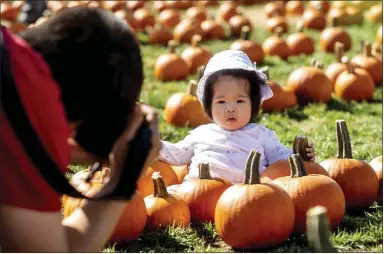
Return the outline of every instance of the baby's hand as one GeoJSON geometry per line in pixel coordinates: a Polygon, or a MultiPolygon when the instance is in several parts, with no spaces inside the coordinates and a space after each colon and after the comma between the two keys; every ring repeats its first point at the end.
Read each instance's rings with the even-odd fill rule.
{"type": "Polygon", "coordinates": [[[312,143],[308,142],[308,147],[306,149],[307,155],[310,159],[311,161],[315,161],[315,152],[314,145],[312,143]]]}

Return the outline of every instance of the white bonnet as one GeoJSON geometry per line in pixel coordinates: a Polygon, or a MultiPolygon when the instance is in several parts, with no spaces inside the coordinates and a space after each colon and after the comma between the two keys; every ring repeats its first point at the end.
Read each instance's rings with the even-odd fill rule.
{"type": "MultiPolygon", "coordinates": [[[[267,79],[266,75],[255,67],[247,55],[241,51],[237,50],[226,50],[216,54],[210,59],[205,68],[203,77],[199,81],[196,93],[199,101],[202,105],[203,101],[203,97],[205,90],[206,82],[209,77],[216,72],[226,69],[239,69],[249,71],[253,71],[264,81],[268,80],[267,79]]],[[[261,99],[261,103],[265,100],[269,99],[274,95],[268,84],[260,85],[261,99]]]]}

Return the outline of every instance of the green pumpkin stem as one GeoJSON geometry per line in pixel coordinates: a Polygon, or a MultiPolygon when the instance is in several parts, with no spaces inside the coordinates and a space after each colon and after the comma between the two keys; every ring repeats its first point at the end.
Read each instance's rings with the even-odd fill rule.
{"type": "Polygon", "coordinates": [[[327,253],[334,253],[338,251],[332,246],[330,240],[330,235],[329,220],[326,207],[320,206],[316,206],[309,209],[307,213],[307,238],[310,245],[314,252],[327,253]]]}
{"type": "Polygon", "coordinates": [[[308,174],[305,168],[303,159],[301,158],[300,154],[292,154],[288,159],[289,161],[291,173],[291,177],[294,178],[301,177],[309,175],[308,174]]]}
{"type": "Polygon", "coordinates": [[[293,144],[293,153],[296,154],[300,154],[301,158],[305,161],[310,161],[310,159],[307,155],[307,151],[306,150],[308,146],[308,140],[306,136],[300,135],[296,135],[293,144]]]}
{"type": "Polygon", "coordinates": [[[241,34],[240,38],[244,40],[249,40],[250,38],[250,27],[248,26],[243,26],[241,29],[241,34]]]}
{"type": "Polygon", "coordinates": [[[246,163],[246,167],[244,184],[248,184],[251,185],[256,184],[260,184],[259,166],[261,154],[254,149],[252,149],[249,155],[246,163]]]}
{"type": "Polygon", "coordinates": [[[212,177],[210,173],[209,164],[207,163],[200,163],[199,166],[199,173],[198,178],[201,179],[212,179],[212,177]]]}
{"type": "Polygon", "coordinates": [[[352,150],[348,129],[345,120],[336,120],[336,127],[338,146],[338,151],[337,158],[348,159],[352,159],[352,150]]]}
{"type": "Polygon", "coordinates": [[[190,80],[187,88],[187,94],[189,95],[196,96],[197,83],[196,80],[190,80]]]}
{"type": "Polygon", "coordinates": [[[158,172],[154,172],[152,176],[153,180],[154,187],[154,191],[153,196],[156,197],[162,197],[164,198],[169,196],[169,195],[166,188],[165,184],[160,173],[158,172]]]}

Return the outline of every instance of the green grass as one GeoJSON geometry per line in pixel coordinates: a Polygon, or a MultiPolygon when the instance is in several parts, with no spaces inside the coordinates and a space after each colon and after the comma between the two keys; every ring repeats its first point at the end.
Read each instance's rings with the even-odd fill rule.
{"type": "MultiPolygon", "coordinates": [[[[353,150],[353,157],[368,161],[382,154],[382,88],[377,88],[373,102],[366,102],[360,103],[343,101],[335,97],[327,104],[311,104],[301,108],[297,107],[281,113],[262,113],[257,121],[276,131],[283,144],[290,147],[296,134],[306,135],[316,148],[316,161],[319,162],[336,155],[335,119],[345,119],[349,129],[353,150]]],[[[104,252],[230,252],[234,250],[221,241],[212,224],[205,224],[198,226],[192,226],[184,229],[171,227],[153,232],[144,232],[139,239],[131,243],[118,243],[105,247],[104,252]]],[[[383,227],[382,206],[375,204],[360,215],[346,214],[343,222],[332,234],[331,241],[340,252],[382,252],[382,235],[383,227]]],[[[141,96],[141,101],[150,104],[158,110],[161,118],[160,130],[164,140],[176,142],[184,138],[190,128],[176,128],[165,123],[163,116],[163,109],[167,100],[173,93],[185,90],[189,79],[197,78],[192,75],[186,81],[161,83],[153,77],[153,67],[157,57],[166,51],[166,47],[142,45],[142,55],[144,60],[145,82],[141,96]]],[[[290,57],[286,62],[276,57],[266,57],[264,63],[260,63],[257,67],[270,66],[270,78],[284,86],[290,72],[298,67],[310,64],[313,57],[324,63],[325,68],[334,61],[334,55],[320,52],[319,43],[320,32],[314,31],[307,31],[316,42],[316,52],[311,56],[290,57]]],[[[360,26],[350,26],[346,28],[352,38],[352,49],[345,54],[351,57],[360,52],[360,40],[374,41],[376,32],[379,25],[366,22],[360,26]]],[[[287,239],[285,243],[272,249],[262,251],[273,252],[310,252],[304,235],[296,235],[287,239]]],[[[228,49],[233,40],[204,42],[203,46],[207,46],[215,53],[228,49]]],[[[252,38],[261,44],[269,35],[265,29],[258,27],[252,32],[252,38]]],[[[181,45],[175,52],[180,53],[188,45],[181,45]]],[[[75,172],[82,168],[73,165],[70,171],[75,172]]],[[[145,35],[139,35],[140,39],[145,40],[145,35]]],[[[261,9],[261,6],[249,8],[261,9]]],[[[291,32],[295,28],[291,23],[291,32]]]]}

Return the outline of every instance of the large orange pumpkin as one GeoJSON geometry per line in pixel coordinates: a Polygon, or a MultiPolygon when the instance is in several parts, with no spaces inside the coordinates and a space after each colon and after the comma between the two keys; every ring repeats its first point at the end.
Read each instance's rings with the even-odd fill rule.
{"type": "Polygon", "coordinates": [[[231,17],[228,23],[230,27],[231,35],[232,37],[236,37],[240,36],[242,27],[247,26],[251,28],[253,27],[251,21],[246,17],[242,15],[238,14],[232,17],[231,17]]]}
{"type": "Polygon", "coordinates": [[[309,9],[321,10],[323,13],[327,13],[329,11],[330,7],[330,5],[328,1],[316,0],[314,1],[309,1],[308,6],[309,9]]]}
{"type": "Polygon", "coordinates": [[[210,59],[213,55],[210,49],[199,45],[202,39],[203,38],[199,35],[194,35],[191,40],[191,46],[187,48],[182,52],[181,57],[187,64],[189,68],[189,73],[191,74],[196,73],[197,69],[201,66],[206,65],[210,59]]]}
{"type": "Polygon", "coordinates": [[[287,193],[281,188],[271,184],[261,184],[259,177],[259,165],[260,153],[253,149],[250,154],[246,163],[245,179],[244,184],[237,184],[230,187],[222,194],[217,203],[215,211],[215,225],[218,235],[222,238],[224,242],[234,248],[243,249],[265,248],[274,246],[282,243],[291,234],[294,223],[295,214],[293,202],[287,193]]]}
{"type": "Polygon", "coordinates": [[[201,29],[203,33],[203,38],[206,40],[224,40],[226,37],[226,32],[223,26],[217,22],[215,20],[213,16],[209,19],[205,20],[201,23],[201,29]]]}
{"type": "Polygon", "coordinates": [[[165,106],[164,111],[164,117],[167,122],[175,126],[182,127],[189,126],[194,128],[199,126],[203,124],[207,124],[211,122],[210,118],[206,115],[201,104],[198,100],[196,96],[196,80],[191,80],[188,87],[187,93],[177,93],[172,95],[168,100],[165,106]]]}
{"type": "Polygon", "coordinates": [[[156,22],[155,16],[147,9],[143,8],[141,8],[134,11],[133,16],[137,23],[138,27],[138,29],[143,30],[148,26],[152,27],[155,26],[156,22]]]}
{"type": "Polygon", "coordinates": [[[219,8],[218,7],[217,16],[218,22],[224,22],[222,21],[228,22],[232,17],[237,15],[238,14],[237,9],[237,3],[233,1],[225,1],[225,2],[221,4],[219,8]]]}
{"type": "Polygon", "coordinates": [[[326,207],[328,211],[330,221],[333,228],[335,228],[343,221],[345,210],[345,201],[343,193],[340,187],[332,178],[318,174],[308,174],[302,158],[299,154],[294,154],[289,157],[289,160],[291,175],[284,177],[275,179],[272,183],[281,187],[290,195],[295,207],[295,221],[294,232],[300,233],[304,233],[306,228],[306,214],[309,209],[314,206],[319,205],[326,207]]]}
{"type": "Polygon", "coordinates": [[[310,55],[315,51],[315,43],[313,39],[306,33],[303,32],[303,26],[302,22],[299,23],[298,32],[293,34],[292,34],[287,37],[286,42],[290,49],[291,53],[291,55],[296,56],[301,54],[310,55]]]}
{"type": "Polygon", "coordinates": [[[246,26],[245,25],[242,29],[241,37],[240,39],[235,41],[231,44],[230,49],[243,51],[250,59],[253,62],[259,63],[263,61],[265,56],[262,48],[259,44],[254,41],[250,40],[250,27],[246,26]]]}
{"type": "Polygon", "coordinates": [[[175,185],[173,184],[178,184],[178,179],[174,171],[170,165],[164,162],[160,161],[154,161],[142,174],[136,183],[137,189],[140,192],[141,196],[145,197],[151,194],[153,194],[153,190],[154,186],[153,185],[152,174],[155,172],[160,172],[163,178],[162,178],[165,183],[166,186],[175,185]]]}
{"type": "Polygon", "coordinates": [[[347,210],[359,210],[367,208],[371,206],[377,198],[377,193],[379,186],[378,179],[374,170],[367,162],[352,158],[352,149],[347,126],[345,120],[336,120],[336,127],[338,146],[338,153],[336,158],[326,160],[320,163],[328,172],[331,178],[333,178],[340,186],[344,194],[346,202],[347,210]]]}
{"type": "Polygon", "coordinates": [[[154,27],[148,27],[145,29],[148,35],[148,44],[154,44],[167,45],[170,40],[172,40],[173,36],[170,30],[162,25],[158,24],[154,27]]]}
{"type": "Polygon", "coordinates": [[[334,51],[335,43],[338,42],[343,43],[344,47],[344,50],[347,51],[351,48],[352,41],[350,36],[346,30],[344,28],[340,27],[336,27],[337,23],[337,19],[335,17],[333,20],[332,27],[327,28],[323,30],[320,36],[320,47],[322,51],[330,53],[334,51]]]}
{"type": "Polygon", "coordinates": [[[136,11],[138,9],[145,8],[146,1],[135,1],[129,0],[131,1],[127,1],[126,5],[127,9],[131,10],[132,11],[136,11]]]}
{"type": "Polygon", "coordinates": [[[268,19],[269,18],[276,16],[284,16],[285,14],[285,7],[283,3],[279,1],[268,2],[264,7],[264,13],[268,19]]]}
{"type": "Polygon", "coordinates": [[[135,30],[140,28],[140,26],[138,22],[134,17],[131,11],[127,10],[119,10],[115,12],[114,13],[114,14],[122,19],[131,27],[135,30]]]}
{"type": "Polygon", "coordinates": [[[187,18],[192,20],[199,25],[205,20],[207,19],[207,14],[204,8],[203,7],[195,6],[194,7],[190,7],[185,13],[187,18]]]}
{"type": "Polygon", "coordinates": [[[121,10],[125,10],[127,6],[127,3],[124,1],[104,1],[104,4],[105,8],[113,12],[115,12],[121,10]]]}
{"type": "Polygon", "coordinates": [[[379,181],[378,197],[377,200],[380,203],[382,203],[383,199],[383,160],[382,162],[383,155],[379,156],[370,161],[370,163],[369,163],[371,166],[375,171],[379,181]]]}
{"type": "Polygon", "coordinates": [[[199,174],[197,179],[192,179],[185,182],[181,184],[177,190],[176,195],[182,198],[188,205],[191,213],[191,217],[192,221],[200,223],[209,222],[214,223],[215,208],[218,200],[224,191],[233,185],[228,180],[216,177],[212,178],[209,168],[209,164],[204,164],[199,164],[199,174]]]}
{"type": "Polygon", "coordinates": [[[177,175],[178,181],[178,182],[180,185],[183,181],[185,177],[189,172],[188,167],[190,166],[188,165],[184,165],[182,166],[172,166],[173,170],[174,170],[176,175],[177,175]]]}
{"type": "Polygon", "coordinates": [[[182,199],[176,195],[168,194],[165,184],[160,173],[158,172],[154,172],[151,176],[153,183],[153,194],[147,196],[144,200],[147,211],[147,227],[152,230],[161,227],[165,227],[173,225],[184,227],[188,226],[190,222],[190,211],[187,203],[182,199]]]}
{"type": "Polygon", "coordinates": [[[345,9],[337,8],[338,9],[333,8],[328,12],[327,17],[328,22],[332,23],[334,19],[338,19],[337,20],[338,25],[348,25],[350,21],[350,17],[348,13],[347,13],[345,9]]]}
{"type": "Polygon", "coordinates": [[[344,47],[342,43],[338,42],[337,41],[334,45],[334,51],[336,58],[336,62],[333,63],[328,66],[324,73],[332,83],[334,85],[338,76],[344,71],[348,68],[347,67],[341,60],[344,54],[344,47]]]}
{"type": "Polygon", "coordinates": [[[196,23],[191,19],[184,19],[176,26],[173,33],[174,39],[175,41],[185,43],[190,43],[194,34],[203,36],[203,32],[200,26],[200,24],[196,23]]]}
{"type": "Polygon", "coordinates": [[[304,11],[304,7],[302,3],[302,1],[287,1],[286,5],[285,6],[285,11],[287,15],[297,16],[301,16],[302,15],[304,11]]]}
{"type": "Polygon", "coordinates": [[[275,16],[270,18],[267,20],[267,30],[272,33],[273,32],[274,32],[277,27],[281,27],[283,33],[284,33],[288,31],[288,24],[285,18],[286,17],[279,16],[275,16]]]}
{"type": "Polygon", "coordinates": [[[168,28],[172,28],[176,26],[180,21],[181,20],[180,11],[176,9],[165,9],[159,13],[159,22],[164,26],[168,28]]]}
{"type": "Polygon", "coordinates": [[[265,40],[262,45],[263,50],[266,55],[273,56],[277,56],[286,61],[291,54],[291,51],[286,41],[281,37],[282,33],[282,29],[281,27],[277,27],[274,32],[274,35],[273,35],[265,40]]]}
{"type": "Polygon", "coordinates": [[[309,9],[305,11],[302,17],[302,20],[305,28],[313,29],[318,30],[322,30],[325,28],[326,24],[326,19],[324,15],[321,11],[309,9]]]}

